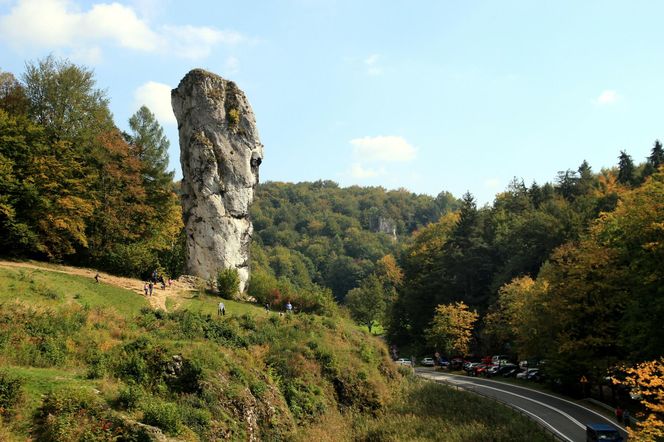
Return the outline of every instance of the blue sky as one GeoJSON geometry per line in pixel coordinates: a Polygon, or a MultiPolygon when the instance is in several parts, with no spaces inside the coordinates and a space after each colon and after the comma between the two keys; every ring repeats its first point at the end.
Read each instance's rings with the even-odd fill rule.
{"type": "Polygon", "coordinates": [[[171,141],[171,166],[179,173],[179,150],[175,120],[170,109],[169,92],[191,68],[202,67],[235,81],[246,93],[254,109],[265,152],[260,179],[296,182],[329,178],[343,185],[378,185],[434,195],[446,190],[459,197],[468,189],[481,204],[488,203],[516,176],[527,183],[553,181],[558,171],[577,167],[585,158],[595,170],[616,165],[620,149],[625,149],[639,163],[646,158],[656,138],[664,137],[664,25],[664,2],[648,1],[371,1],[347,0],[211,1],[140,0],[119,2],[50,0],[0,0],[0,69],[21,75],[26,61],[36,60],[52,53],[95,69],[98,86],[107,90],[115,120],[122,129],[141,104],[147,104],[157,115],[171,141]]]}

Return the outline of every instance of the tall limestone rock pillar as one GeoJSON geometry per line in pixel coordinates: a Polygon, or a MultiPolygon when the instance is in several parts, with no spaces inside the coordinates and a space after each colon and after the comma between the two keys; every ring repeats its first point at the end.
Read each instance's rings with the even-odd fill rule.
{"type": "Polygon", "coordinates": [[[249,248],[253,230],[248,212],[259,177],[259,169],[263,156],[263,146],[260,141],[253,112],[244,94],[234,83],[212,73],[199,69],[194,69],[188,73],[171,93],[172,105],[178,124],[181,153],[183,215],[185,224],[187,257],[186,270],[190,274],[207,279],[215,276],[220,268],[237,268],[240,278],[240,290],[243,291],[249,276],[249,248]]]}

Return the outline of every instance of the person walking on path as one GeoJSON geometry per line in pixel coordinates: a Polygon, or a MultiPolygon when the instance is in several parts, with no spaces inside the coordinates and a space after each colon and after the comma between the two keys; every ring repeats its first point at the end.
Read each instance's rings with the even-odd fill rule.
{"type": "Polygon", "coordinates": [[[98,285],[100,282],[100,276],[98,272],[97,272],[95,276],[94,277],[95,280],[98,285]]]}
{"type": "Polygon", "coordinates": [[[218,315],[225,316],[225,306],[223,302],[220,302],[218,306],[218,315]]]}
{"type": "Polygon", "coordinates": [[[287,314],[288,313],[292,313],[293,307],[289,300],[286,305],[287,314]]]}
{"type": "Polygon", "coordinates": [[[148,295],[148,291],[149,289],[147,281],[144,285],[143,290],[144,288],[144,293],[147,298],[148,295]]]}
{"type": "Polygon", "coordinates": [[[615,410],[615,414],[616,418],[619,423],[623,421],[623,409],[618,405],[615,410]]]}
{"type": "Polygon", "coordinates": [[[152,281],[150,281],[148,285],[149,292],[149,296],[152,296],[154,285],[152,281]]]}

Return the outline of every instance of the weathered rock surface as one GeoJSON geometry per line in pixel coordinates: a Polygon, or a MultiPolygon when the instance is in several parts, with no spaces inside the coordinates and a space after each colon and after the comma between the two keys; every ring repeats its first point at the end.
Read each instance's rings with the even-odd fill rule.
{"type": "Polygon", "coordinates": [[[240,276],[240,291],[243,291],[249,276],[249,247],[253,230],[249,217],[249,209],[259,177],[259,169],[263,156],[263,146],[260,141],[253,112],[244,94],[234,83],[212,73],[199,69],[194,69],[188,73],[171,93],[172,105],[178,124],[183,178],[181,191],[186,234],[187,260],[187,273],[207,279],[215,276],[220,268],[236,268],[240,276]]]}

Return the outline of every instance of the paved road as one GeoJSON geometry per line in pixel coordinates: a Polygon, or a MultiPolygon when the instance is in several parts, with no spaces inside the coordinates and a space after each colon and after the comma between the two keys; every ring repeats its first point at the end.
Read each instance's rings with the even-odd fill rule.
{"type": "Polygon", "coordinates": [[[585,425],[589,423],[608,423],[618,427],[625,438],[627,432],[612,419],[575,402],[546,393],[515,385],[487,379],[437,372],[429,368],[417,368],[417,374],[425,378],[458,386],[458,387],[492,397],[519,409],[557,434],[560,439],[570,442],[582,442],[586,441],[585,425]]]}

